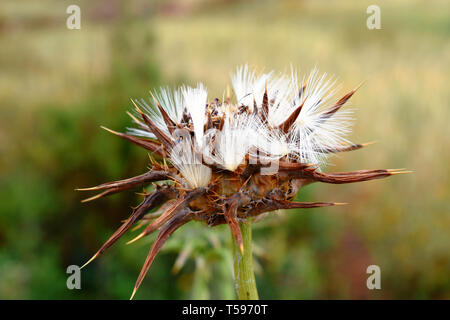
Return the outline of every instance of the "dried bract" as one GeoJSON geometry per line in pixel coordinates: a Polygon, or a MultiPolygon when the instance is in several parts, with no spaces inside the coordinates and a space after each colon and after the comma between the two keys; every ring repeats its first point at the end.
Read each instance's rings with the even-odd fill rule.
{"type": "Polygon", "coordinates": [[[292,71],[290,75],[277,75],[273,72],[258,75],[243,65],[231,76],[235,98],[227,97],[222,101],[215,99],[208,103],[207,92],[202,83],[193,88],[185,86],[174,90],[163,88],[153,93],[149,104],[143,100],[132,100],[136,110],[129,114],[137,128],[128,128],[128,134],[107,130],[147,150],[163,161],[152,161],[150,170],[139,176],[80,190],[101,192],[83,201],[90,201],[107,195],[161,181],[151,193],[145,194],[142,203],[134,209],[131,215],[88,262],[92,261],[112,245],[150,210],[161,207],[161,213],[145,221],[148,225],[132,242],[159,230],[158,235],[151,248],[135,286],[134,295],[158,252],[169,236],[179,227],[192,220],[201,221],[210,226],[225,224],[229,226],[238,246],[243,250],[239,221],[278,209],[311,208],[338,205],[334,202],[293,202],[294,198],[301,187],[314,182],[338,184],[358,182],[382,178],[406,172],[402,170],[363,170],[351,172],[323,173],[320,169],[332,154],[360,149],[369,144],[353,144],[346,139],[352,124],[352,110],[343,109],[344,104],[352,97],[356,88],[335,101],[335,81],[315,70],[300,82],[296,72],[292,71]]]}

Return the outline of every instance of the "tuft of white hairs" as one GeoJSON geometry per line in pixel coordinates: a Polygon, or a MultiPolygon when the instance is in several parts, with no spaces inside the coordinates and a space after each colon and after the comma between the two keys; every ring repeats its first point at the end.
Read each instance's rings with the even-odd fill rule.
{"type": "Polygon", "coordinates": [[[329,101],[334,95],[337,89],[335,87],[336,81],[332,78],[327,78],[327,73],[320,75],[318,69],[314,68],[308,78],[303,77],[302,84],[298,82],[299,77],[296,71],[291,67],[291,75],[281,74],[275,75],[273,71],[256,76],[255,71],[250,71],[247,65],[238,67],[232,78],[232,82],[238,105],[247,105],[252,111],[254,102],[261,107],[266,85],[268,91],[269,107],[267,119],[270,131],[263,127],[258,128],[258,148],[270,158],[275,158],[287,155],[289,159],[296,158],[302,162],[322,164],[326,162],[329,155],[326,151],[333,150],[350,143],[345,137],[351,132],[352,118],[353,111],[348,109],[339,110],[331,117],[324,120],[323,115],[330,106],[329,101]],[[276,128],[286,120],[303,102],[303,107],[292,128],[287,134],[280,132],[276,128]],[[300,93],[301,86],[306,85],[305,89],[300,93]]]}
{"type": "Polygon", "coordinates": [[[214,162],[221,167],[227,170],[232,171],[236,170],[238,166],[242,163],[250,148],[254,146],[257,138],[256,123],[257,120],[255,116],[247,114],[227,114],[225,117],[223,126],[221,131],[215,130],[210,130],[204,140],[208,140],[211,150],[208,154],[204,153],[205,157],[214,162]]]}
{"type": "MultiPolygon", "coordinates": [[[[151,93],[155,98],[174,123],[179,124],[183,115],[184,107],[183,98],[180,89],[171,89],[168,87],[160,87],[159,90],[155,90],[151,93]]],[[[148,117],[163,131],[170,136],[169,131],[162,115],[156,103],[152,97],[150,100],[150,105],[143,99],[135,99],[133,100],[148,117]]],[[[128,132],[133,135],[151,138],[155,139],[156,137],[151,133],[145,130],[146,125],[136,117],[132,117],[133,121],[143,129],[131,128],[127,128],[128,132]]],[[[138,116],[137,112],[135,111],[136,116],[138,116]]]]}
{"type": "Polygon", "coordinates": [[[188,137],[176,144],[170,153],[170,159],[173,164],[178,170],[190,188],[207,187],[210,181],[212,172],[210,168],[202,163],[202,155],[196,152],[191,140],[189,136],[188,137]]]}
{"type": "MultiPolygon", "coordinates": [[[[206,120],[207,90],[201,82],[194,88],[185,86],[180,89],[161,88],[153,93],[155,98],[173,121],[179,124],[186,109],[190,114],[194,130],[193,147],[205,156],[206,160],[232,172],[243,162],[247,154],[272,160],[284,157],[306,163],[325,164],[331,151],[352,143],[345,138],[351,131],[353,110],[340,109],[330,117],[324,116],[331,106],[330,100],[336,92],[336,79],[320,73],[316,67],[307,77],[303,77],[300,84],[297,71],[291,68],[291,74],[276,74],[272,71],[258,75],[246,65],[238,67],[231,75],[231,81],[237,102],[230,104],[224,101],[218,109],[219,114],[225,117],[222,131],[213,129],[205,134],[204,127],[206,120]],[[269,104],[266,123],[262,123],[253,110],[255,102],[259,111],[261,110],[263,97],[267,87],[269,104]],[[303,102],[303,106],[297,118],[287,133],[277,129],[303,102]],[[241,105],[248,107],[250,114],[238,114],[241,105]],[[304,86],[304,90],[299,90],[304,86]]],[[[160,129],[169,134],[166,124],[154,101],[149,106],[143,99],[134,101],[152,120],[160,129]]],[[[197,180],[193,177],[199,175],[204,182],[208,176],[208,167],[196,169],[190,168],[182,169],[181,164],[191,159],[189,153],[184,160],[178,156],[175,160],[192,182],[197,180]]],[[[140,128],[127,128],[132,135],[154,138],[154,135],[145,130],[146,126],[143,122],[133,117],[133,119],[140,128]]]]}
{"type": "Polygon", "coordinates": [[[257,126],[256,131],[256,139],[255,146],[258,152],[254,149],[250,150],[250,156],[257,158],[262,159],[262,161],[273,161],[289,155],[295,148],[297,146],[290,141],[289,136],[280,130],[274,129],[270,130],[266,125],[260,122],[257,126]]]}
{"type": "MultiPolygon", "coordinates": [[[[172,90],[168,87],[163,88],[162,86],[159,91],[155,91],[153,94],[155,98],[160,104],[165,111],[173,122],[177,124],[181,121],[183,115],[184,107],[184,103],[182,93],[180,88],[172,90]]],[[[154,106],[157,107],[155,102],[153,101],[154,106]]]]}
{"type": "Polygon", "coordinates": [[[199,83],[196,88],[188,87],[183,87],[182,92],[184,99],[184,103],[188,112],[189,112],[193,123],[195,139],[198,146],[201,149],[203,145],[204,126],[206,119],[207,90],[204,87],[202,83],[199,83]]]}
{"type": "Polygon", "coordinates": [[[231,80],[234,93],[236,98],[236,102],[238,106],[243,105],[248,107],[252,112],[254,105],[254,101],[256,101],[258,105],[261,104],[266,84],[270,79],[272,72],[263,74],[256,76],[256,71],[249,71],[248,65],[244,65],[237,68],[235,72],[231,74],[231,80]]]}
{"type": "Polygon", "coordinates": [[[333,105],[328,102],[335,94],[337,90],[335,86],[336,81],[332,78],[328,78],[326,73],[320,75],[316,67],[311,73],[307,81],[305,90],[300,98],[304,103],[301,111],[294,124],[291,134],[291,142],[297,146],[294,152],[301,162],[322,164],[326,162],[329,154],[325,150],[333,150],[343,145],[352,144],[345,138],[351,131],[353,109],[338,110],[330,118],[324,118],[326,111],[333,105]]]}
{"type": "MultiPolygon", "coordinates": [[[[136,104],[160,129],[167,133],[168,131],[167,127],[161,114],[159,110],[155,107],[150,106],[144,99],[133,99],[134,104],[136,104]]],[[[146,130],[147,126],[144,122],[138,120],[139,114],[135,109],[132,113],[136,116],[132,116],[133,122],[143,129],[131,128],[127,128],[127,132],[133,135],[138,136],[149,138],[156,139],[156,136],[152,133],[146,130]]]]}
{"type": "Polygon", "coordinates": [[[268,96],[271,101],[269,105],[268,123],[273,127],[277,127],[287,119],[290,115],[302,102],[301,97],[299,97],[299,93],[300,89],[299,85],[297,72],[291,67],[291,75],[282,75],[275,77],[271,77],[268,87],[268,96]]]}

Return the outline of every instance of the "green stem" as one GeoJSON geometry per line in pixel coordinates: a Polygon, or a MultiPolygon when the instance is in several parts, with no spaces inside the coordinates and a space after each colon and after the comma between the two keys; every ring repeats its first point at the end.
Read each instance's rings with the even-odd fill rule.
{"type": "Polygon", "coordinates": [[[234,274],[235,284],[238,300],[258,300],[258,294],[255,279],[253,266],[252,243],[252,234],[251,223],[248,221],[240,223],[240,227],[242,235],[244,247],[244,254],[242,255],[232,236],[232,239],[234,267],[234,274]]]}

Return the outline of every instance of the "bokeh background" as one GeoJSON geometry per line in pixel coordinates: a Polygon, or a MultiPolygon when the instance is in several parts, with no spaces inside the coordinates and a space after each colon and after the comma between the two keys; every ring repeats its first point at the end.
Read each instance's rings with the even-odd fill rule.
{"type": "MultiPolygon", "coordinates": [[[[261,299],[450,299],[449,267],[450,187],[449,127],[450,10],[448,1],[301,1],[236,1],[191,0],[187,1],[61,1],[1,0],[0,10],[0,299],[125,299],[129,297],[153,238],[127,246],[125,242],[137,233],[132,231],[100,258],[82,271],[82,290],[66,289],[67,265],[82,265],[100,246],[141,199],[133,191],[85,204],[79,202],[86,195],[75,192],[75,188],[93,185],[142,173],[148,165],[148,157],[144,151],[100,129],[101,124],[121,132],[130,122],[125,112],[131,108],[130,97],[148,98],[148,90],[160,85],[193,84],[201,80],[209,87],[210,97],[221,97],[232,70],[244,62],[260,70],[288,71],[291,63],[304,74],[317,65],[321,71],[337,76],[342,85],[342,94],[366,79],[365,84],[352,99],[357,119],[351,139],[355,142],[379,141],[375,145],[334,158],[326,170],[339,171],[375,168],[407,168],[415,173],[353,185],[311,185],[301,191],[299,200],[350,202],[348,206],[275,213],[254,226],[254,237],[257,283],[261,299]],[[65,9],[72,3],[81,6],[81,30],[67,30],[65,9]],[[382,290],[368,290],[366,268],[372,264],[380,265],[382,290]],[[381,30],[368,30],[366,9],[372,3],[381,7],[381,30]]],[[[230,235],[224,227],[209,229],[200,224],[193,223],[177,231],[157,258],[137,295],[136,299],[234,298],[229,247],[230,235]]]]}

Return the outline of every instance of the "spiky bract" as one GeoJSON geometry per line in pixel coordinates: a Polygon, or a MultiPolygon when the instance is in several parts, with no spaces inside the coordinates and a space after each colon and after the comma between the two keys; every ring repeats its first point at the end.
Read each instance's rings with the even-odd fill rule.
{"type": "Polygon", "coordinates": [[[132,128],[126,133],[111,132],[151,152],[152,156],[163,160],[158,162],[153,160],[149,171],[140,176],[81,190],[98,190],[102,192],[86,201],[158,181],[166,181],[144,196],[144,200],[116,232],[110,237],[89,262],[105,251],[150,210],[161,206],[160,215],[153,215],[144,231],[130,243],[159,229],[159,233],[153,244],[135,286],[133,296],[141,283],[153,260],[163,244],[176,229],[192,220],[201,221],[210,226],[228,224],[239,247],[243,249],[238,221],[280,209],[309,208],[338,205],[333,202],[292,202],[301,187],[314,182],[321,182],[337,184],[357,182],[381,178],[405,172],[400,170],[364,170],[352,172],[324,173],[319,169],[333,153],[359,149],[367,144],[351,144],[345,137],[350,131],[352,116],[351,110],[342,110],[343,106],[354,93],[356,89],[333,102],[335,82],[315,70],[300,82],[296,72],[292,71],[290,75],[277,75],[273,72],[257,75],[244,65],[231,77],[235,98],[227,97],[222,101],[215,99],[208,102],[206,89],[201,83],[195,88],[185,86],[174,90],[163,88],[153,93],[149,104],[143,100],[132,100],[137,110],[129,114],[138,128],[132,128]]]}

